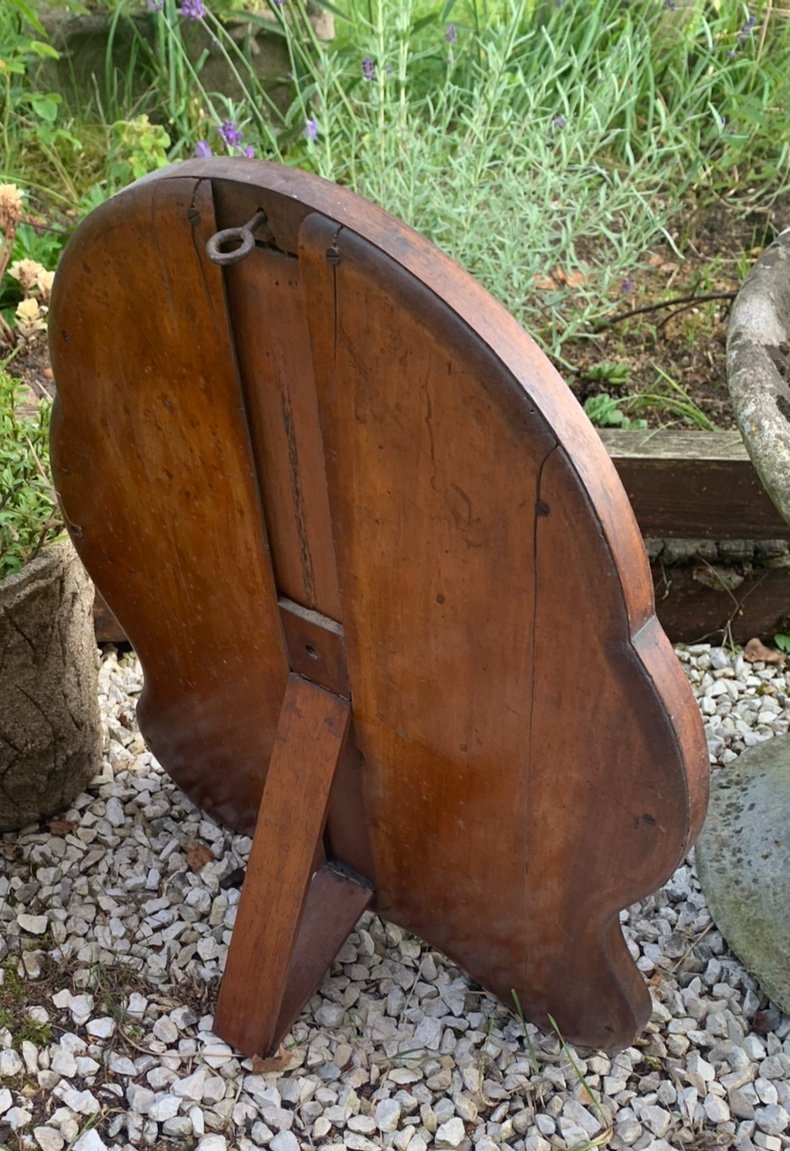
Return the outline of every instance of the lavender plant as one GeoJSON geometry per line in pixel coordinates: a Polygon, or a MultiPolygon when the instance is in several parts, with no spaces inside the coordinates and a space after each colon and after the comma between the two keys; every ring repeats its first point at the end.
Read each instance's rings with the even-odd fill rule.
{"type": "Polygon", "coordinates": [[[181,143],[176,152],[254,154],[300,165],[372,198],[429,236],[473,272],[561,359],[563,341],[587,328],[692,188],[723,183],[748,171],[753,187],[774,187],[787,164],[790,97],[790,41],[786,23],[766,9],[762,15],[726,0],[709,14],[665,0],[623,5],[617,0],[597,0],[582,10],[563,0],[432,4],[422,0],[348,0],[335,7],[337,35],[331,42],[317,38],[304,0],[270,0],[266,13],[246,13],[250,25],[281,37],[288,53],[291,102],[284,110],[263,90],[242,44],[215,18],[207,0],[150,0],[158,8],[162,68],[173,90],[166,107],[181,143]],[[190,61],[183,32],[190,23],[202,23],[233,73],[239,95],[233,102],[201,87],[201,61],[190,61]],[[547,268],[561,269],[553,287],[545,288],[547,268]]]}
{"type": "MultiPolygon", "coordinates": [[[[196,155],[258,156],[297,165],[355,189],[402,217],[462,262],[561,359],[563,343],[598,318],[691,190],[728,194],[735,185],[765,199],[786,184],[790,151],[790,23],[777,8],[727,0],[712,5],[676,0],[595,0],[582,6],[555,0],[333,0],[336,37],[320,39],[303,0],[259,0],[266,8],[238,13],[244,22],[231,28],[224,21],[229,0],[147,0],[155,47],[139,42],[133,66],[149,68],[152,92],[123,122],[146,114],[171,143],[157,148],[156,163],[196,155]],[[255,71],[255,35],[265,33],[283,48],[283,71],[277,99],[255,71]],[[232,95],[214,90],[208,64],[221,58],[232,81],[232,95]],[[194,50],[196,30],[206,47],[194,50]]],[[[139,0],[106,0],[120,20],[139,0]]]]}

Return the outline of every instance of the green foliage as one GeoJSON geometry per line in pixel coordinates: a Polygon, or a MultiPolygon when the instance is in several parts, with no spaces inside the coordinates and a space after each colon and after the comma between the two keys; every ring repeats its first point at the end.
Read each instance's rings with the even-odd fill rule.
{"type": "Polygon", "coordinates": [[[5,166],[0,179],[17,178],[21,166],[49,170],[50,178],[60,179],[67,189],[71,185],[67,164],[73,164],[81,148],[80,140],[60,122],[61,102],[59,93],[39,90],[34,79],[39,73],[38,66],[44,58],[57,59],[59,54],[46,39],[46,33],[37,16],[33,4],[22,0],[13,0],[9,6],[0,11],[0,156],[5,166]]]}
{"type": "MultiPolygon", "coordinates": [[[[237,13],[247,21],[247,36],[232,33],[217,17],[211,0],[191,8],[192,20],[176,0],[165,0],[155,19],[156,48],[138,45],[173,144],[171,159],[198,149],[259,155],[297,165],[352,188],[403,218],[466,266],[561,360],[563,343],[607,313],[618,285],[665,226],[691,187],[729,188],[736,168],[756,192],[773,185],[787,164],[790,81],[789,23],[767,9],[760,21],[732,0],[709,10],[642,0],[633,5],[604,0],[583,6],[553,3],[421,2],[414,0],[350,0],[324,5],[336,15],[336,38],[325,43],[315,36],[303,0],[270,1],[266,11],[237,13]],[[290,103],[277,102],[255,73],[255,35],[279,36],[287,54],[290,103]],[[234,89],[233,98],[210,90],[203,80],[209,55],[224,61],[234,89]],[[535,285],[555,265],[563,275],[553,288],[535,285]],[[210,46],[196,53],[193,36],[199,29],[210,46]]],[[[122,0],[115,10],[124,14],[132,0],[122,0]]]]}
{"type": "Polygon", "coordinates": [[[534,1073],[538,1074],[540,1070],[540,1065],[535,1047],[530,1035],[518,991],[515,988],[511,990],[511,995],[514,1001],[515,1013],[521,1025],[525,1044],[529,1057],[530,1063],[534,1073]]]}
{"type": "Polygon", "coordinates": [[[614,398],[603,392],[589,397],[583,405],[585,412],[592,423],[598,427],[643,428],[647,426],[645,419],[634,419],[625,411],[623,406],[625,402],[633,402],[633,397],[625,398],[614,398]]]}
{"type": "Polygon", "coordinates": [[[607,1146],[612,1135],[611,1118],[602,1107],[598,1096],[593,1092],[584,1075],[572,1049],[565,1040],[553,1016],[549,1014],[548,1018],[552,1028],[560,1043],[562,1053],[567,1059],[577,1080],[580,1091],[582,1101],[591,1106],[602,1127],[602,1133],[595,1138],[583,1144],[575,1145],[572,1151],[594,1151],[595,1148],[607,1146]]]}
{"type": "Polygon", "coordinates": [[[66,231],[61,228],[47,228],[38,230],[30,224],[20,223],[16,230],[12,260],[32,259],[38,262],[48,269],[55,267],[66,238],[66,231]]]}
{"type": "Polygon", "coordinates": [[[29,989],[18,973],[16,959],[7,959],[0,967],[0,1029],[6,1028],[10,1031],[13,1043],[18,1046],[25,1041],[29,1041],[39,1046],[45,1046],[51,1039],[51,1025],[47,1023],[38,1023],[29,1016],[29,989]]]}
{"type": "MultiPolygon", "coordinates": [[[[648,425],[643,416],[649,412],[659,424],[666,425],[680,421],[684,426],[694,426],[707,431],[717,431],[717,426],[698,406],[679,383],[671,378],[658,364],[653,363],[657,376],[654,388],[613,398],[606,390],[590,396],[584,403],[584,409],[592,423],[600,427],[643,428],[648,425]]],[[[585,369],[582,379],[601,383],[606,388],[621,386],[628,382],[628,365],[616,362],[605,362],[585,369]]]]}
{"type": "Polygon", "coordinates": [[[684,423],[708,431],[717,431],[717,426],[698,406],[679,383],[668,375],[658,364],[653,364],[657,374],[657,382],[654,390],[640,393],[634,400],[634,410],[656,410],[670,417],[680,417],[684,423]]]}
{"type": "Polygon", "coordinates": [[[18,571],[38,553],[43,545],[59,535],[63,526],[55,513],[55,498],[48,467],[48,439],[49,403],[40,403],[32,414],[21,414],[22,391],[19,384],[4,368],[0,368],[0,580],[18,571]]]}
{"type": "MultiPolygon", "coordinates": [[[[141,24],[142,0],[103,0],[114,28],[103,73],[77,121],[65,122],[56,99],[36,90],[29,65],[35,53],[51,52],[29,15],[35,0],[16,0],[0,19],[4,37],[0,121],[7,149],[32,180],[44,180],[86,211],[131,179],[195,151],[255,155],[296,165],[352,188],[406,220],[464,265],[562,362],[564,344],[612,311],[619,286],[674,217],[691,189],[729,194],[735,185],[764,200],[785,185],[790,155],[790,20],[769,4],[752,12],[741,1],[595,0],[582,6],[559,0],[336,0],[323,5],[335,15],[336,38],[320,41],[307,15],[306,0],[247,0],[229,12],[229,0],[162,0],[141,24]],[[282,73],[274,89],[256,72],[261,36],[282,49],[282,73]],[[132,39],[124,75],[116,47],[132,39]],[[224,92],[217,91],[217,64],[225,66],[224,92]]],[[[629,419],[621,404],[613,403],[602,419],[629,419]]],[[[679,416],[683,398],[675,395],[666,404],[679,416]]]]}
{"type": "Polygon", "coordinates": [[[625,385],[628,381],[630,376],[630,367],[628,363],[621,361],[605,361],[590,366],[583,371],[583,378],[588,381],[598,382],[611,387],[617,387],[625,385]]]}
{"type": "Polygon", "coordinates": [[[774,643],[778,650],[786,654],[790,654],[790,634],[780,632],[773,635],[774,643]]]}
{"type": "Polygon", "coordinates": [[[166,130],[160,124],[152,124],[146,114],[142,114],[133,119],[116,121],[112,126],[108,171],[108,181],[113,187],[118,189],[158,168],[168,165],[168,152],[171,142],[166,130]]]}

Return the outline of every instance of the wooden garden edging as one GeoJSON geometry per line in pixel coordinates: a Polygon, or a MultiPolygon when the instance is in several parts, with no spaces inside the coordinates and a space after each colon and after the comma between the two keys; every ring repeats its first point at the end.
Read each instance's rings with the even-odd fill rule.
{"type": "MultiPolygon", "coordinates": [[[[790,528],[769,499],[737,430],[721,432],[642,430],[607,430],[600,433],[625,487],[646,540],[752,541],[790,540],[790,528]]],[[[790,614],[790,560],[785,556],[755,560],[726,558],[716,562],[704,558],[669,565],[660,558],[652,562],[658,617],[673,642],[692,642],[699,639],[745,641],[754,636],[770,637],[790,614]]]]}
{"type": "Polygon", "coordinates": [[[742,539],[790,539],[790,528],[770,500],[749,458],[739,431],[709,432],[653,429],[635,430],[603,430],[600,435],[621,477],[645,538],[742,539]]]}

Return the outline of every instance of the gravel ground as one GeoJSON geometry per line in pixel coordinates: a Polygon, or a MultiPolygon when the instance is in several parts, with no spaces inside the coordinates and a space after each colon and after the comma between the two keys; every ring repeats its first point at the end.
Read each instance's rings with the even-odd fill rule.
{"type": "MultiPolygon", "coordinates": [[[[790,1019],[768,1003],[713,926],[690,859],[658,894],[622,915],[629,945],[654,994],[654,1018],[636,1045],[615,1056],[573,1050],[511,1017],[435,950],[366,914],[275,1061],[241,1061],[212,1032],[211,1010],[239,895],[225,880],[244,863],[251,841],[225,832],[204,818],[162,773],[140,740],[133,714],[142,679],[135,659],[110,654],[102,661],[101,688],[108,743],[102,773],[69,811],[46,826],[0,837],[0,1148],[99,1151],[107,1147],[216,1151],[383,1148],[539,1151],[597,1146],[643,1151],[790,1148],[790,1019]]],[[[788,730],[787,675],[782,668],[745,663],[741,655],[701,645],[678,652],[702,704],[713,761],[723,770],[744,747],[788,730]]]]}

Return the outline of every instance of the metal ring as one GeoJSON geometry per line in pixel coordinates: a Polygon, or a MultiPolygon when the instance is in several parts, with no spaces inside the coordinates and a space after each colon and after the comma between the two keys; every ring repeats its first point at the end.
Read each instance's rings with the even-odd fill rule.
{"type": "Polygon", "coordinates": [[[216,233],[207,241],[206,250],[209,259],[216,264],[225,266],[234,264],[242,260],[253,250],[255,243],[254,236],[247,226],[225,229],[216,233]],[[222,246],[234,241],[238,242],[238,246],[229,251],[223,251],[222,246]]]}
{"type": "Polygon", "coordinates": [[[254,249],[255,243],[253,232],[268,220],[264,209],[259,209],[249,221],[241,227],[225,229],[214,234],[206,243],[206,251],[210,260],[218,265],[227,266],[241,261],[254,249]],[[223,251],[221,246],[235,241],[238,245],[229,251],[223,251]]]}

